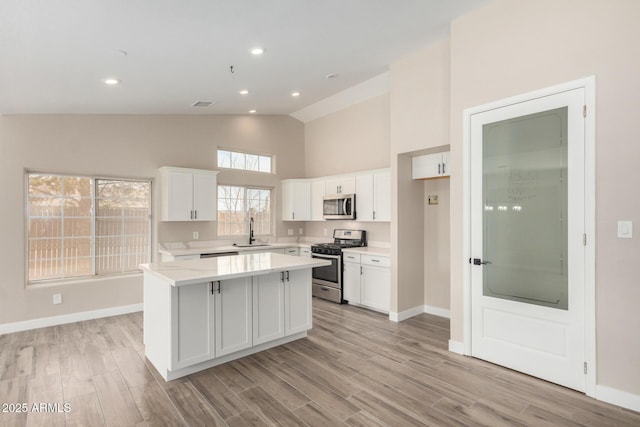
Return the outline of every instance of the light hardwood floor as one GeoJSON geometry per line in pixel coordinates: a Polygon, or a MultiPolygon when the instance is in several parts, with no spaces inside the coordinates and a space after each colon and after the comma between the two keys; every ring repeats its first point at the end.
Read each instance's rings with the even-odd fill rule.
{"type": "Polygon", "coordinates": [[[0,336],[0,403],[27,403],[28,413],[0,413],[0,426],[101,426],[149,425],[188,426],[304,425],[321,426],[448,426],[452,425],[521,426],[640,426],[640,414],[590,399],[582,394],[481,361],[447,352],[449,324],[447,319],[423,314],[401,323],[389,322],[386,316],[366,310],[314,300],[314,327],[307,338],[167,383],[163,380],[145,359],[142,341],[142,313],[137,313],[52,327],[0,336]],[[31,412],[33,403],[59,403],[61,412],[31,412]],[[63,402],[68,402],[71,411],[64,413],[63,402]]]}

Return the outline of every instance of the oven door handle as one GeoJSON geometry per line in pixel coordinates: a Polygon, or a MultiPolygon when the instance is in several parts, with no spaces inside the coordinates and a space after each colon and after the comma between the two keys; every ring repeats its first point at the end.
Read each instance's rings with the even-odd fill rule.
{"type": "Polygon", "coordinates": [[[322,254],[312,253],[312,259],[313,257],[318,258],[322,258],[337,259],[339,260],[341,256],[339,255],[332,255],[322,254]]]}

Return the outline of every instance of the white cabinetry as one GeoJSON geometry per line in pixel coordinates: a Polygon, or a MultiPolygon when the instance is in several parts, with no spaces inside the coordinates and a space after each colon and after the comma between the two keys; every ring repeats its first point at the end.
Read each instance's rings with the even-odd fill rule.
{"type": "Polygon", "coordinates": [[[282,188],[282,216],[283,221],[306,221],[311,219],[311,185],[309,180],[301,179],[281,180],[282,188]]]}
{"type": "Polygon", "coordinates": [[[215,297],[215,331],[216,357],[222,356],[251,347],[252,343],[252,281],[250,277],[225,280],[217,282],[217,293],[215,297]]]}
{"type": "Polygon", "coordinates": [[[216,221],[217,171],[213,171],[167,167],[161,167],[160,172],[160,189],[161,201],[160,220],[165,221],[216,221]]]}
{"type": "Polygon", "coordinates": [[[284,271],[254,277],[253,292],[253,345],[264,343],[289,335],[305,331],[311,328],[312,324],[311,287],[307,286],[311,279],[311,269],[304,270],[284,271]]]}
{"type": "Polygon", "coordinates": [[[348,194],[354,194],[356,191],[356,187],[355,176],[351,175],[346,175],[344,176],[339,176],[329,177],[325,178],[325,195],[348,194]]]}
{"type": "Polygon", "coordinates": [[[252,324],[252,311],[251,278],[240,278],[222,281],[208,282],[174,288],[170,290],[174,295],[172,307],[172,316],[176,321],[171,334],[172,338],[171,369],[177,369],[186,367],[247,348],[252,346],[251,328],[252,324]]]}
{"type": "Polygon", "coordinates": [[[344,253],[344,274],[343,278],[344,282],[343,287],[344,297],[350,304],[359,305],[377,310],[383,312],[388,313],[390,308],[390,285],[391,281],[389,263],[389,258],[375,255],[364,255],[344,253]]]}
{"type": "Polygon", "coordinates": [[[386,222],[390,221],[390,173],[388,169],[376,171],[370,173],[362,174],[356,176],[356,206],[357,220],[362,221],[375,221],[386,222]]]}
{"type": "Polygon", "coordinates": [[[324,179],[312,179],[311,182],[311,221],[323,221],[323,199],[326,194],[325,189],[326,183],[324,179]]]}
{"type": "Polygon", "coordinates": [[[449,160],[450,156],[450,151],[412,157],[412,179],[424,179],[450,176],[450,164],[449,160]]]}
{"type": "Polygon", "coordinates": [[[288,248],[284,248],[284,254],[287,255],[295,256],[299,256],[299,248],[297,247],[286,247],[288,248]]]}
{"type": "Polygon", "coordinates": [[[312,257],[311,247],[300,247],[299,254],[299,256],[312,257]]]}

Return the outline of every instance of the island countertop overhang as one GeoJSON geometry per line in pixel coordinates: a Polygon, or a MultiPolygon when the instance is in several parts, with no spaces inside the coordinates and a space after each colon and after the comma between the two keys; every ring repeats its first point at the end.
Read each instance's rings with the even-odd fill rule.
{"type": "Polygon", "coordinates": [[[316,258],[302,257],[270,253],[253,253],[201,259],[173,261],[161,263],[140,264],[140,268],[145,272],[161,278],[172,286],[182,286],[205,282],[216,281],[267,274],[274,272],[312,268],[331,265],[330,261],[316,258]]]}

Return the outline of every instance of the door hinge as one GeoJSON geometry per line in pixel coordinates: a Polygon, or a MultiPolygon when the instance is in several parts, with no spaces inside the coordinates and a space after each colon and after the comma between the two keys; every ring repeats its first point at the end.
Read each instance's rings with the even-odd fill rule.
{"type": "Polygon", "coordinates": [[[583,246],[586,246],[587,244],[587,236],[585,232],[583,235],[583,246]]]}
{"type": "Polygon", "coordinates": [[[584,373],[586,376],[587,372],[587,362],[584,362],[583,366],[584,370],[584,373]]]}
{"type": "Polygon", "coordinates": [[[584,105],[583,106],[583,117],[585,117],[586,119],[587,113],[587,108],[586,104],[584,105]]]}

